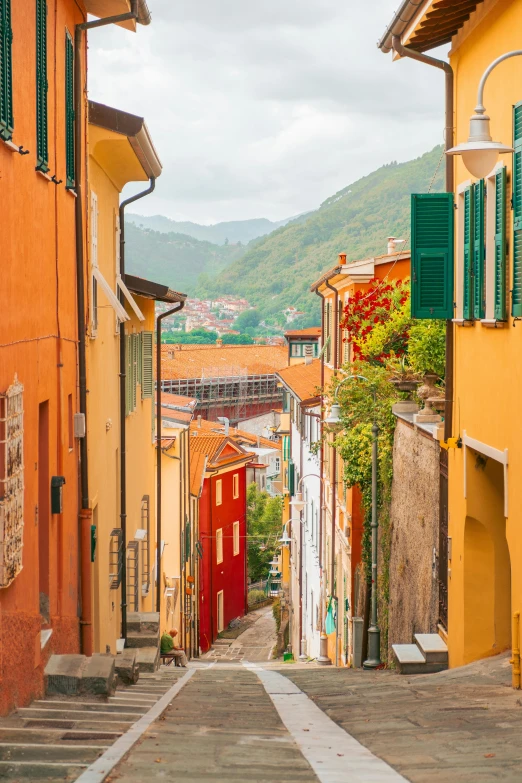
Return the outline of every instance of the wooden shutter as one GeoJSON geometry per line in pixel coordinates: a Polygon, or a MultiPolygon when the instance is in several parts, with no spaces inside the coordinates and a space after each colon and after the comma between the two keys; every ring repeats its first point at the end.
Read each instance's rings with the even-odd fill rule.
{"type": "Polygon", "coordinates": [[[513,268],[512,291],[512,317],[522,317],[522,101],[513,108],[513,144],[515,151],[513,157],[513,268]]]}
{"type": "Polygon", "coordinates": [[[47,5],[46,0],[36,0],[36,111],[37,133],[37,170],[45,172],[49,171],[48,160],[48,116],[47,97],[48,91],[47,68],[47,5]]]}
{"type": "Polygon", "coordinates": [[[12,45],[13,35],[11,25],[11,0],[0,0],[0,139],[9,140],[12,138],[14,126],[13,111],[12,78],[12,45]]]}
{"type": "Polygon", "coordinates": [[[463,227],[463,318],[470,321],[473,317],[473,310],[472,257],[473,235],[472,229],[473,215],[473,190],[469,186],[464,192],[464,201],[463,206],[464,210],[463,227]]]}
{"type": "Polygon", "coordinates": [[[412,283],[411,310],[413,318],[442,319],[451,319],[453,315],[453,280],[454,258],[453,240],[454,230],[454,202],[452,193],[439,193],[435,194],[412,194],[412,283]]]}
{"type": "Polygon", "coordinates": [[[66,187],[72,190],[75,186],[75,151],[74,128],[75,124],[74,103],[74,50],[72,38],[68,31],[66,31],[65,48],[65,112],[66,126],[65,130],[66,152],[66,187]]]}
{"type": "Polygon", "coordinates": [[[506,168],[502,167],[496,174],[495,179],[495,225],[494,248],[495,279],[494,300],[494,317],[498,320],[506,320],[507,315],[506,310],[506,197],[507,186],[506,181],[506,168]]]}
{"type": "Polygon", "coordinates": [[[485,240],[484,223],[485,208],[484,197],[484,180],[480,180],[473,185],[473,242],[472,255],[473,263],[472,272],[473,294],[473,315],[475,319],[481,319],[485,317],[484,261],[485,255],[485,249],[484,244],[485,240]]]}
{"type": "Polygon", "coordinates": [[[153,398],[154,387],[153,368],[153,332],[146,331],[141,333],[141,359],[142,363],[141,374],[141,387],[142,399],[153,398]]]}
{"type": "Polygon", "coordinates": [[[330,301],[327,301],[326,304],[326,345],[326,362],[329,363],[331,362],[331,356],[332,328],[331,330],[332,322],[332,307],[330,301]]]}
{"type": "Polygon", "coordinates": [[[126,415],[129,415],[132,410],[132,394],[131,390],[132,378],[131,349],[131,335],[126,334],[125,337],[125,373],[126,409],[126,415]]]}
{"type": "Polygon", "coordinates": [[[290,496],[294,496],[295,492],[295,464],[290,458],[288,468],[288,490],[290,496]]]}
{"type": "Polygon", "coordinates": [[[132,334],[132,409],[135,410],[137,402],[137,382],[138,372],[137,368],[138,360],[138,346],[139,334],[132,334]]]}
{"type": "MultiPolygon", "coordinates": [[[[96,194],[91,190],[90,232],[91,234],[91,265],[94,269],[98,267],[98,203],[96,194]]],[[[91,336],[96,336],[98,327],[98,282],[93,273],[91,271],[91,336]]]]}

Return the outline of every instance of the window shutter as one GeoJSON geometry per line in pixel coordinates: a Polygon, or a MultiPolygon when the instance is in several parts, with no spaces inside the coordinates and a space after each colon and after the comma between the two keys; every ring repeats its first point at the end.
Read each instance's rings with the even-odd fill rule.
{"type": "Polygon", "coordinates": [[[125,337],[125,373],[126,409],[126,415],[129,415],[132,409],[132,397],[131,390],[132,376],[131,353],[131,335],[126,334],[125,337]]]}
{"type": "Polygon", "coordinates": [[[472,252],[473,264],[472,278],[473,288],[473,315],[475,319],[480,319],[485,317],[484,285],[484,259],[485,255],[484,238],[484,210],[485,206],[484,201],[484,180],[480,180],[473,185],[473,248],[472,252]]]}
{"type": "Polygon", "coordinates": [[[513,269],[512,292],[512,317],[522,317],[522,102],[515,105],[513,112],[513,144],[515,151],[513,157],[513,269]]]}
{"type": "MultiPolygon", "coordinates": [[[[90,221],[91,243],[91,264],[93,268],[98,266],[98,208],[97,195],[91,190],[91,204],[90,221]]],[[[91,336],[96,337],[98,326],[98,283],[94,275],[91,272],[91,336]]]]}
{"type": "Polygon", "coordinates": [[[142,399],[152,398],[154,390],[153,367],[153,332],[146,331],[141,333],[141,359],[142,363],[141,376],[141,387],[142,399]]]}
{"type": "Polygon", "coordinates": [[[188,561],[190,559],[191,549],[190,543],[191,541],[191,531],[190,520],[187,520],[185,527],[185,561],[188,561]]]}
{"type": "Polygon", "coordinates": [[[506,178],[506,168],[502,167],[497,173],[495,179],[495,234],[494,238],[495,256],[495,281],[494,304],[494,317],[498,320],[506,320],[506,207],[506,193],[507,189],[506,178]]]}
{"type": "Polygon", "coordinates": [[[13,111],[12,78],[12,45],[13,35],[11,25],[11,0],[0,0],[0,139],[9,140],[12,138],[14,126],[13,111]]]}
{"type": "Polygon", "coordinates": [[[288,490],[290,496],[294,496],[295,492],[295,465],[293,461],[289,459],[288,472],[288,490]]]}
{"type": "Polygon", "coordinates": [[[453,193],[439,193],[435,194],[412,194],[412,283],[411,310],[413,318],[449,319],[453,318],[453,280],[454,258],[453,238],[454,232],[453,193]]]}
{"type": "Polygon", "coordinates": [[[47,7],[46,0],[36,0],[36,109],[37,131],[37,170],[45,172],[49,171],[48,160],[48,119],[47,96],[48,91],[47,68],[47,7]]]}
{"type": "Polygon", "coordinates": [[[72,190],[75,186],[75,151],[74,128],[75,124],[74,105],[74,51],[72,38],[68,31],[66,31],[65,50],[65,104],[66,126],[65,132],[66,148],[66,187],[72,190]]]}
{"type": "Polygon", "coordinates": [[[463,313],[464,319],[469,320],[473,319],[473,308],[472,299],[473,295],[472,274],[472,255],[473,235],[472,231],[473,209],[473,190],[468,187],[464,193],[464,213],[463,250],[463,313]]]}
{"type": "Polygon", "coordinates": [[[138,344],[139,334],[132,334],[132,410],[136,410],[137,398],[137,376],[138,348],[138,344]]]}
{"type": "Polygon", "coordinates": [[[328,301],[326,304],[326,335],[327,339],[326,348],[326,362],[330,364],[331,358],[331,336],[332,332],[331,328],[332,320],[332,310],[331,303],[328,301]]]}

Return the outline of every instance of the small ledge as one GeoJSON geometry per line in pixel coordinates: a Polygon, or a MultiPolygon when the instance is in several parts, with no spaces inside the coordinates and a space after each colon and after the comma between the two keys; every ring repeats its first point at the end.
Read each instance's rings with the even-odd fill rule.
{"type": "Polygon", "coordinates": [[[49,182],[52,182],[52,179],[47,172],[44,172],[43,170],[36,168],[35,170],[37,174],[38,174],[49,182]]]}
{"type": "Polygon", "coordinates": [[[66,191],[75,198],[77,198],[77,194],[75,190],[71,188],[66,188],[66,191]]]}
{"type": "Polygon", "coordinates": [[[20,149],[20,147],[10,140],[1,139],[7,148],[11,150],[10,151],[18,153],[20,149]]]}
{"type": "Polygon", "coordinates": [[[50,629],[45,629],[40,632],[41,649],[43,649],[46,645],[50,638],[54,630],[50,629]]]}
{"type": "Polygon", "coordinates": [[[475,323],[475,321],[473,320],[461,319],[454,318],[456,319],[452,319],[453,323],[458,326],[467,327],[473,327],[475,323]]]}
{"type": "Polygon", "coordinates": [[[481,325],[488,328],[504,328],[508,323],[494,319],[481,319],[481,325]]]}

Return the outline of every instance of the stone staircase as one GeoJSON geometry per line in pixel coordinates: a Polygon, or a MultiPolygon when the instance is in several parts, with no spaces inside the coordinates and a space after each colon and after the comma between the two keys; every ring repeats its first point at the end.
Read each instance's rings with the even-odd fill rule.
{"type": "Polygon", "coordinates": [[[405,675],[424,674],[439,672],[448,669],[448,649],[443,639],[437,634],[415,634],[415,644],[397,644],[391,645],[398,672],[405,675]]]}
{"type": "Polygon", "coordinates": [[[153,673],[158,670],[160,663],[160,633],[159,626],[160,622],[159,613],[152,612],[150,613],[128,613],[127,618],[127,640],[126,649],[135,649],[137,654],[136,658],[138,667],[140,673],[153,673]]]}

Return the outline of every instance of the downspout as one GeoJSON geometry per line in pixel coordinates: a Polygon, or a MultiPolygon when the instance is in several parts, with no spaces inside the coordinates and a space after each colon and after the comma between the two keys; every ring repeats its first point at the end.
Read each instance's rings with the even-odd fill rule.
{"type": "MultiPolygon", "coordinates": [[[[305,538],[304,521],[304,510],[300,512],[300,546],[299,569],[299,629],[300,651],[299,660],[308,660],[305,652],[306,640],[303,635],[303,563],[304,559],[303,554],[305,538]]],[[[299,400],[298,407],[300,415],[299,440],[300,447],[299,452],[299,460],[300,476],[305,474],[303,466],[303,453],[304,449],[302,428],[303,414],[299,400]]],[[[306,495],[304,486],[301,488],[302,498],[306,495]]],[[[300,481],[297,486],[299,490],[300,481]]]]}
{"type": "MultiPolygon", "coordinates": [[[[451,149],[454,144],[454,129],[453,124],[454,102],[454,74],[451,65],[444,61],[432,57],[403,46],[399,36],[393,35],[392,40],[393,49],[402,57],[407,57],[437,68],[443,70],[445,74],[445,151],[451,149]]],[[[452,318],[446,321],[445,393],[444,437],[445,441],[452,436],[453,426],[454,361],[454,327],[452,318]]],[[[447,193],[454,193],[454,170],[452,158],[446,154],[445,171],[445,185],[447,193]]]]}
{"type": "MultiPolygon", "coordinates": [[[[121,321],[119,334],[120,344],[120,371],[119,375],[120,387],[120,527],[122,531],[123,550],[121,588],[121,609],[122,613],[121,628],[122,639],[127,639],[127,595],[126,572],[127,518],[126,469],[126,368],[125,345],[125,324],[121,321]]],[[[120,233],[120,275],[123,281],[125,278],[125,210],[127,206],[153,192],[155,188],[155,178],[151,177],[149,187],[145,190],[121,202],[119,209],[120,233]]],[[[119,300],[124,305],[125,301],[123,292],[119,290],[119,300]]]]}
{"type": "Polygon", "coordinates": [[[92,621],[92,589],[91,536],[92,512],[89,506],[87,420],[86,336],[85,301],[84,229],[83,224],[84,210],[82,181],[84,157],[83,140],[85,125],[85,115],[83,101],[85,84],[82,78],[82,45],[84,32],[93,28],[138,18],[138,0],[132,0],[130,13],[75,25],[74,73],[74,88],[75,195],[75,228],[76,280],[78,332],[78,374],[80,410],[85,420],[85,435],[80,440],[80,479],[81,507],[79,513],[80,573],[81,616],[80,620],[81,634],[81,652],[90,657],[93,652],[92,621]]]}
{"type": "MultiPolygon", "coordinates": [[[[156,320],[156,439],[157,457],[156,520],[157,524],[156,539],[156,552],[157,556],[156,569],[156,581],[157,585],[156,606],[156,611],[161,612],[161,546],[162,524],[162,498],[161,494],[162,488],[161,431],[161,345],[162,323],[164,319],[182,310],[186,302],[182,301],[177,304],[177,306],[159,315],[156,320]]],[[[154,182],[151,177],[151,186],[154,190],[154,182]]]]}

